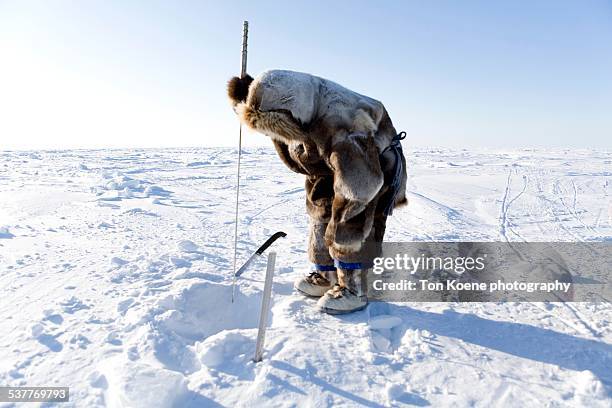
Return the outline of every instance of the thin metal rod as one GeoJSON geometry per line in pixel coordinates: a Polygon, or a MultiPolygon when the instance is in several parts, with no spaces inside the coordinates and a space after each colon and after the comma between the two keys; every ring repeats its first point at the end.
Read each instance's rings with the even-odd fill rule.
{"type": "MultiPolygon", "coordinates": [[[[239,211],[240,176],[241,162],[242,131],[242,124],[240,124],[239,132],[238,155],[237,175],[236,192],[234,235],[234,255],[233,262],[232,285],[232,296],[231,301],[234,302],[236,276],[237,252],[238,231],[239,211]]],[[[248,26],[248,21],[244,21],[243,26],[243,35],[241,59],[241,79],[246,75],[247,65],[248,26]]]]}
{"type": "Polygon", "coordinates": [[[234,301],[234,295],[236,278],[237,256],[238,225],[239,217],[239,203],[240,181],[241,157],[242,133],[242,124],[240,124],[239,135],[238,159],[237,172],[236,197],[235,207],[234,238],[234,252],[233,263],[232,286],[232,304],[234,301]]]}
{"type": "Polygon", "coordinates": [[[261,361],[263,356],[263,351],[265,339],[265,334],[267,326],[271,298],[272,286],[275,266],[276,252],[270,252],[268,256],[267,267],[264,286],[260,315],[254,361],[257,362],[261,361]]]}
{"type": "Polygon", "coordinates": [[[243,24],[243,38],[242,47],[241,70],[241,78],[244,78],[247,73],[247,54],[248,32],[248,21],[244,21],[243,24]]]}

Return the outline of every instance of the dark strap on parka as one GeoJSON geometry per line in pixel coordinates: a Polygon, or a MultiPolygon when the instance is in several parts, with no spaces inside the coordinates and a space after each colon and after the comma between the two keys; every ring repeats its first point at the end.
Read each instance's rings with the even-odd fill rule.
{"type": "Polygon", "coordinates": [[[390,216],[392,214],[396,199],[400,189],[403,171],[403,160],[402,162],[403,153],[401,144],[401,140],[405,139],[406,135],[406,131],[402,131],[393,138],[390,145],[383,150],[380,154],[381,157],[389,150],[393,151],[396,160],[395,161],[394,173],[393,178],[389,187],[391,192],[389,196],[388,201],[385,205],[384,212],[384,216],[390,216]]]}

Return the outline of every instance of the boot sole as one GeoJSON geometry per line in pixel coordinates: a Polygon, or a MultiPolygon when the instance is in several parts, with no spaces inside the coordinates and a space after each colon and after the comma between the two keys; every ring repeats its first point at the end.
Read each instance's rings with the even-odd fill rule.
{"type": "Polygon", "coordinates": [[[339,315],[348,314],[363,310],[367,307],[369,303],[366,303],[365,305],[355,309],[349,310],[342,310],[332,309],[324,307],[318,307],[318,308],[320,312],[332,315],[339,315]]]}
{"type": "Polygon", "coordinates": [[[323,295],[318,296],[309,294],[300,290],[300,289],[294,287],[295,290],[300,294],[306,297],[316,299],[321,298],[323,295]]]}

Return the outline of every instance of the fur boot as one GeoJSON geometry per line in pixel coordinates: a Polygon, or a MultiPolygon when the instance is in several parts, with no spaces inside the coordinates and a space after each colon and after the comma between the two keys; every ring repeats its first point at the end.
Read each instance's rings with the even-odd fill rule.
{"type": "Polygon", "coordinates": [[[320,311],[330,314],[346,314],[364,309],[368,303],[365,290],[365,271],[361,269],[338,269],[338,283],[321,297],[317,303],[317,306],[320,311]]]}
{"type": "Polygon", "coordinates": [[[303,295],[311,297],[321,297],[336,284],[337,280],[336,271],[312,271],[309,275],[297,279],[294,284],[294,288],[303,295]]]}

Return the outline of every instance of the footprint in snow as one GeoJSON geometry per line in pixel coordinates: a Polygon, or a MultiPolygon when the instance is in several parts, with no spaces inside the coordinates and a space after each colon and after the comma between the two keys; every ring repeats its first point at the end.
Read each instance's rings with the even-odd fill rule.
{"type": "Polygon", "coordinates": [[[4,226],[2,227],[0,227],[0,239],[10,239],[14,237],[16,236],[10,232],[8,228],[9,227],[4,226]]]}
{"type": "Polygon", "coordinates": [[[374,350],[384,352],[391,352],[394,344],[397,343],[397,338],[400,334],[400,329],[403,324],[403,320],[398,316],[389,313],[388,305],[375,303],[369,307],[370,317],[368,320],[368,325],[371,332],[371,340],[374,350]]]}
{"type": "Polygon", "coordinates": [[[125,313],[131,306],[135,304],[135,300],[132,298],[128,298],[118,302],[117,307],[117,311],[122,314],[126,314],[125,313]]]}
{"type": "Polygon", "coordinates": [[[80,310],[86,309],[90,309],[90,307],[81,301],[81,300],[74,296],[73,296],[59,303],[63,311],[67,313],[72,314],[80,310]]]}
{"type": "Polygon", "coordinates": [[[192,266],[191,262],[185,259],[179,257],[169,256],[169,262],[174,266],[177,268],[188,268],[192,266]]]}
{"type": "Polygon", "coordinates": [[[121,258],[117,257],[113,257],[110,261],[112,267],[118,268],[125,265],[129,263],[129,262],[121,258]]]}
{"type": "Polygon", "coordinates": [[[106,342],[113,345],[118,346],[122,345],[123,343],[121,339],[119,338],[119,334],[116,332],[115,331],[111,331],[107,336],[106,338],[106,342]]]}
{"type": "Polygon", "coordinates": [[[45,346],[50,350],[54,352],[58,352],[63,349],[63,345],[55,338],[60,335],[52,335],[45,332],[45,326],[40,323],[35,323],[31,328],[32,339],[33,338],[45,346]]]}
{"type": "Polygon", "coordinates": [[[43,311],[44,318],[43,320],[49,321],[57,325],[61,325],[62,324],[64,319],[63,318],[60,313],[58,313],[52,309],[48,309],[43,311]]]}
{"type": "Polygon", "coordinates": [[[91,344],[91,342],[86,336],[76,333],[78,334],[73,335],[69,341],[69,343],[74,345],[82,349],[86,349],[89,344],[91,344]]]}
{"type": "Polygon", "coordinates": [[[182,252],[189,253],[197,253],[201,252],[199,246],[193,242],[189,240],[181,240],[177,245],[177,249],[182,252]]]}

